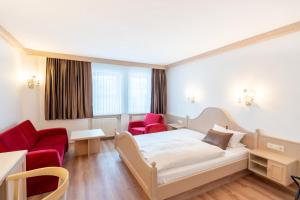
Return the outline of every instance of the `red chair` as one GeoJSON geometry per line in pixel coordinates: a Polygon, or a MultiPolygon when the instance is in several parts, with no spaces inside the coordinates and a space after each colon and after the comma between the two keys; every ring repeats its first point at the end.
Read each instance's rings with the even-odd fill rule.
{"type": "Polygon", "coordinates": [[[151,133],[165,131],[167,131],[167,128],[164,122],[164,118],[162,115],[158,114],[149,113],[147,114],[146,115],[144,121],[133,121],[129,122],[128,129],[128,131],[134,135],[146,134],[151,133]]]}
{"type": "MultiPolygon", "coordinates": [[[[5,152],[21,150],[28,150],[26,157],[26,170],[31,170],[46,167],[54,167],[52,166],[61,167],[63,164],[64,156],[68,149],[68,137],[67,132],[65,128],[58,128],[46,129],[37,131],[29,120],[27,120],[10,129],[7,130],[0,134],[0,153],[5,152]]],[[[27,195],[30,196],[43,193],[52,191],[56,189],[58,185],[58,178],[56,177],[43,176],[39,177],[27,178],[27,195]]]]}

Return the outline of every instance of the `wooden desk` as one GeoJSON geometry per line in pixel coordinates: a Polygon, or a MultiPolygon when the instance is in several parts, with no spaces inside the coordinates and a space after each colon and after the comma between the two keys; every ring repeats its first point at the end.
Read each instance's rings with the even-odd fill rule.
{"type": "MultiPolygon", "coordinates": [[[[22,150],[24,151],[17,151],[4,153],[0,153],[0,199],[6,200],[7,198],[8,200],[12,199],[12,193],[13,195],[12,187],[12,183],[7,183],[6,181],[6,177],[12,174],[18,173],[24,171],[26,171],[26,156],[27,150],[22,150]]],[[[20,198],[25,200],[27,196],[26,193],[26,180],[24,180],[21,185],[20,192],[21,196],[22,197],[20,198]]]]}
{"type": "Polygon", "coordinates": [[[105,137],[105,136],[104,132],[100,129],[93,129],[91,130],[72,131],[71,133],[71,137],[70,139],[75,142],[75,155],[79,156],[80,155],[88,155],[88,156],[93,153],[97,153],[100,152],[101,138],[105,137]]]}

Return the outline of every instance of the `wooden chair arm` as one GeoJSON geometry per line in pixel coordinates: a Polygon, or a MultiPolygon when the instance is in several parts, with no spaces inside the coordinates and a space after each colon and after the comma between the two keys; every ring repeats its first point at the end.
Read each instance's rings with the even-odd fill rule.
{"type": "Polygon", "coordinates": [[[63,196],[66,191],[68,187],[69,181],[69,172],[65,169],[61,167],[44,167],[46,168],[41,168],[28,171],[15,174],[11,175],[6,178],[7,181],[14,181],[14,199],[18,199],[18,188],[19,180],[22,179],[39,176],[55,176],[59,178],[59,181],[58,188],[54,191],[42,199],[43,200],[57,200],[63,196]]]}

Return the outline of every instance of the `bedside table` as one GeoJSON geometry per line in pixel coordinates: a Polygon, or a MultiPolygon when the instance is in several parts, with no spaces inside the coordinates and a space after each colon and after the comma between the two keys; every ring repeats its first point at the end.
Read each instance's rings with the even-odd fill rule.
{"type": "Polygon", "coordinates": [[[249,150],[249,156],[248,169],[253,172],[274,181],[285,186],[289,186],[292,182],[291,175],[296,174],[297,166],[297,159],[292,158],[269,151],[259,149],[249,150]]]}
{"type": "Polygon", "coordinates": [[[168,123],[169,130],[175,130],[185,128],[185,125],[176,123],[170,123],[169,125],[168,123]]]}

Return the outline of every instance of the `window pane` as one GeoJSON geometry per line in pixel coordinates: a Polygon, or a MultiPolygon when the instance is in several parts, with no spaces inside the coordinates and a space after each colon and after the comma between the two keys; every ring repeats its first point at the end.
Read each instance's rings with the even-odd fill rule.
{"type": "Polygon", "coordinates": [[[135,69],[129,69],[128,76],[128,113],[133,114],[143,113],[147,113],[150,111],[151,91],[151,69],[145,69],[141,68],[139,69],[133,68],[135,69]]]}
{"type": "Polygon", "coordinates": [[[109,69],[104,65],[100,65],[95,64],[93,67],[93,107],[94,115],[103,115],[122,114],[122,72],[116,68],[109,67],[109,69]]]}

